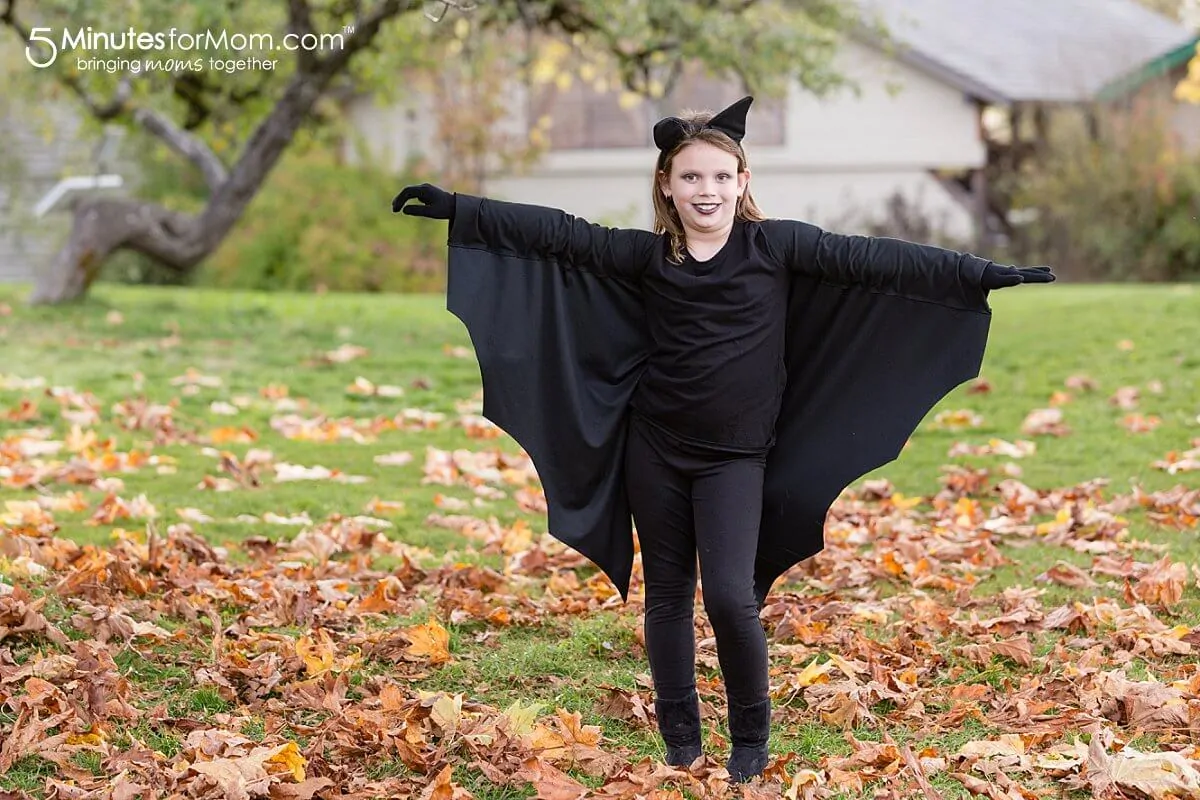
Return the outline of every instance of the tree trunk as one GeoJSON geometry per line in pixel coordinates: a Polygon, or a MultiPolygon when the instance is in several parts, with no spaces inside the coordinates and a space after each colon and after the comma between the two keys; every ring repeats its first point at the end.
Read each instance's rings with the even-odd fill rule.
{"type": "Polygon", "coordinates": [[[76,208],[74,223],[69,239],[49,264],[37,271],[35,287],[28,300],[30,304],[58,304],[79,298],[86,292],[99,266],[112,250],[112,245],[105,233],[103,226],[98,224],[98,214],[91,209],[76,208]]]}
{"type": "Polygon", "coordinates": [[[72,229],[67,241],[49,264],[37,274],[35,286],[27,301],[32,305],[65,303],[82,297],[93,283],[106,259],[115,251],[126,248],[142,252],[169,267],[185,273],[194,268],[211,249],[198,248],[192,235],[197,226],[194,219],[148,203],[119,198],[90,198],[75,203],[72,229]]]}

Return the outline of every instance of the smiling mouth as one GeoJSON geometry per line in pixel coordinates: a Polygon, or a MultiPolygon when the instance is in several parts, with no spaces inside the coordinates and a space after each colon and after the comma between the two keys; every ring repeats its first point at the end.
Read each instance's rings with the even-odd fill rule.
{"type": "Polygon", "coordinates": [[[712,214],[718,209],[721,204],[719,203],[693,203],[693,207],[702,214],[712,214]]]}

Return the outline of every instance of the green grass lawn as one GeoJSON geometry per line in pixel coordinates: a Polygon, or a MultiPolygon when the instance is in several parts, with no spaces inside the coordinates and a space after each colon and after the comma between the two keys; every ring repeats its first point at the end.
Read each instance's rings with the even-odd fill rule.
{"type": "MultiPolygon", "coordinates": [[[[42,752],[30,744],[0,775],[0,788],[41,797],[59,780],[96,788],[127,767],[131,780],[162,781],[176,759],[197,763],[197,731],[227,731],[226,757],[236,761],[256,746],[296,744],[308,779],[378,797],[421,791],[447,765],[454,783],[482,798],[535,796],[533,777],[501,781],[485,765],[513,774],[530,752],[491,730],[500,712],[537,703],[538,732],[560,737],[555,708],[600,728],[599,743],[575,741],[573,760],[552,749],[546,757],[583,786],[613,785],[620,764],[646,776],[662,745],[637,708],[653,699],[639,631],[640,596],[615,602],[592,570],[543,542],[545,515],[521,508],[516,484],[492,481],[480,492],[461,474],[451,485],[425,482],[427,452],[520,453],[512,439],[469,436],[462,415],[478,414],[479,375],[465,330],[438,296],[278,295],[102,286],[79,306],[29,309],[19,288],[0,286],[0,522],[0,581],[45,602],[38,612],[66,641],[37,630],[15,632],[0,588],[0,739],[29,731],[30,719],[67,715],[36,738],[76,736],[42,752]],[[97,438],[84,454],[140,452],[159,461],[102,476],[124,482],[110,493],[129,503],[142,495],[156,513],[90,524],[109,491],[56,478],[14,486],[21,467],[70,459],[70,445],[91,433],[97,438]],[[365,481],[275,481],[269,466],[260,471],[261,486],[214,492],[197,484],[233,476],[219,467],[221,451],[242,462],[254,450],[269,450],[275,462],[327,468],[365,481]],[[79,676],[61,665],[107,635],[112,661],[108,697],[119,695],[137,712],[79,711],[79,676]],[[405,549],[349,539],[328,559],[285,552],[287,542],[359,515],[405,549]],[[433,620],[448,632],[449,662],[399,651],[388,633],[415,630],[433,620]],[[354,426],[365,441],[288,438],[272,427],[290,416],[354,426]],[[19,556],[55,537],[94,546],[33,577],[19,556]],[[217,551],[212,569],[178,536],[157,563],[146,546],[183,522],[217,551]],[[378,734],[382,687],[395,685],[407,700],[408,725],[378,734]],[[79,491],[83,508],[54,507],[41,531],[24,518],[30,500],[67,497],[79,491]],[[495,519],[491,542],[433,522],[434,515],[495,519]],[[124,637],[121,624],[100,625],[103,608],[172,635],[124,637]],[[123,425],[141,401],[170,408],[170,424],[123,425]],[[392,593],[380,614],[355,614],[353,605],[392,576],[392,593]],[[68,447],[54,455],[18,455],[36,430],[68,447]],[[406,409],[445,415],[435,428],[396,426],[406,409]],[[549,558],[549,567],[526,573],[509,559],[532,551],[549,558]],[[403,389],[402,396],[367,396],[349,388],[357,381],[403,389]],[[41,671],[63,699],[40,695],[31,665],[58,663],[41,671]],[[327,358],[345,344],[366,349],[350,361],[327,358]],[[292,527],[263,521],[268,514],[312,520],[292,527]],[[460,697],[461,711],[432,705],[438,694],[460,697]],[[375,457],[404,451],[412,462],[380,465],[375,457]],[[424,738],[396,745],[409,728],[424,738]]],[[[1173,703],[1200,708],[1196,649],[1200,646],[1200,532],[1184,494],[1176,528],[1154,521],[1132,493],[1159,496],[1200,486],[1200,472],[1158,470],[1153,463],[1200,446],[1200,286],[1053,286],[993,292],[994,319],[982,374],[990,392],[954,391],[922,424],[899,459],[872,474],[919,504],[859,498],[860,480],[837,519],[879,537],[853,536],[796,572],[766,613],[778,705],[771,752],[785,755],[774,777],[799,784],[810,769],[836,796],[867,797],[884,785],[921,794],[915,772],[888,745],[910,746],[943,797],[971,796],[956,773],[986,776],[959,752],[965,743],[1022,733],[1027,755],[1007,772],[1020,786],[1067,795],[1087,787],[1028,760],[1102,728],[1145,753],[1180,749],[1200,731],[1200,714],[1175,726],[1131,721],[1096,699],[1120,684],[1098,684],[1097,672],[1175,686],[1173,703]],[[1047,503],[1016,533],[987,528],[1008,463],[1047,503]],[[1148,565],[1165,558],[1176,565],[1177,598],[1104,570],[1125,560],[1148,565]],[[1022,420],[1064,391],[1064,436],[1022,434],[1022,420]],[[993,439],[1035,441],[1032,456],[948,455],[955,443],[982,445],[993,439]],[[945,489],[953,466],[989,472],[964,496],[945,489]],[[979,426],[950,430],[932,425],[939,411],[978,414],[979,426]],[[1093,581],[1083,588],[1037,579],[1057,564],[1093,581]],[[1027,636],[1029,659],[977,649],[1027,636]],[[1082,617],[1070,627],[1047,627],[1043,616],[1075,606],[1082,617]],[[1152,431],[1131,433],[1121,422],[1131,413],[1158,420],[1152,431]],[[1124,386],[1138,389],[1136,408],[1122,409],[1109,401],[1124,386]],[[1091,391],[1068,389],[1066,379],[1084,374],[1097,384],[1091,391]],[[843,657],[864,665],[860,676],[829,664],[843,657]],[[1011,699],[1043,704],[1021,716],[1011,699]],[[1074,525],[1054,517],[1062,507],[1080,517],[1074,525]]],[[[723,765],[723,692],[711,640],[699,646],[712,767],[723,765]]],[[[672,784],[693,796],[711,796],[699,777],[672,784]]],[[[194,772],[170,772],[178,788],[198,779],[194,772]]]]}

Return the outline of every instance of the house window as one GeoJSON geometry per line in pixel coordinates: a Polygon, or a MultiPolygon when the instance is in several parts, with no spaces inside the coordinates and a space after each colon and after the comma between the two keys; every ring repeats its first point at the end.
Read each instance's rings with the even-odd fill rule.
{"type": "MultiPolygon", "coordinates": [[[[699,67],[692,67],[680,76],[669,95],[655,102],[642,98],[635,100],[614,79],[588,83],[573,75],[561,85],[555,82],[533,87],[530,94],[530,122],[545,118],[550,120],[547,136],[551,150],[643,148],[652,146],[652,126],[660,117],[689,110],[720,110],[746,94],[736,81],[716,79],[699,67]]],[[[785,100],[757,98],[752,109],[745,142],[749,146],[779,146],[784,144],[785,100]]]]}
{"type": "Polygon", "coordinates": [[[577,76],[572,76],[568,86],[564,89],[553,83],[535,90],[531,97],[531,119],[535,121],[544,117],[550,118],[550,125],[547,133],[550,150],[596,149],[601,148],[639,148],[648,146],[651,140],[652,124],[649,120],[648,104],[644,102],[631,103],[628,98],[623,102],[621,89],[600,91],[593,85],[584,82],[577,76]]]}

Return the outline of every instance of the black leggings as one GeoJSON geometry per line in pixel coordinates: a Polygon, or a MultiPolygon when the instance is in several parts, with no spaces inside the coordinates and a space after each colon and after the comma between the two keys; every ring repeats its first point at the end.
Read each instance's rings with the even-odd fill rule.
{"type": "Polygon", "coordinates": [[[710,452],[680,441],[635,414],[631,414],[626,461],[626,487],[640,542],[645,585],[645,638],[656,694],[663,699],[682,699],[695,688],[694,599],[698,553],[704,606],[716,636],[719,661],[729,701],[746,706],[768,698],[768,668],[766,636],[760,622],[754,587],[754,569],[762,503],[762,490],[766,456],[710,452]]]}

